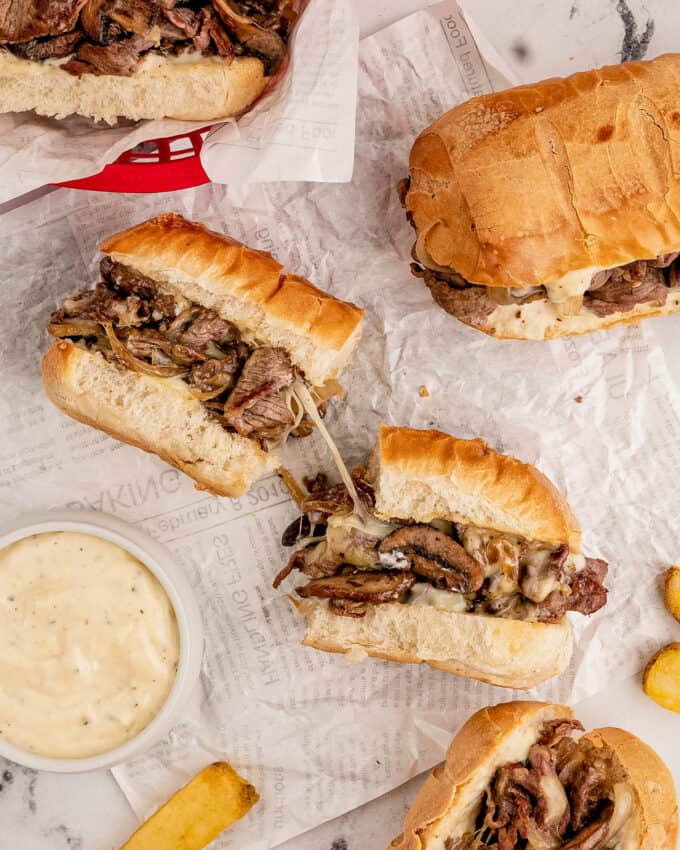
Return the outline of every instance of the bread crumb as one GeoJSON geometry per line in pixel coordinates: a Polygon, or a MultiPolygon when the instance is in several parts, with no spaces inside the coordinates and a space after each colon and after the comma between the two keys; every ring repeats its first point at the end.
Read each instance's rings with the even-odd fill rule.
{"type": "Polygon", "coordinates": [[[419,388],[419,396],[425,398],[430,397],[430,393],[426,385],[421,385],[419,388]]]}
{"type": "Polygon", "coordinates": [[[583,402],[583,397],[579,395],[574,398],[574,401],[579,404],[583,402]]]}
{"type": "Polygon", "coordinates": [[[346,659],[351,662],[356,663],[362,661],[368,657],[368,653],[362,648],[358,646],[354,645],[344,653],[346,659]]]}

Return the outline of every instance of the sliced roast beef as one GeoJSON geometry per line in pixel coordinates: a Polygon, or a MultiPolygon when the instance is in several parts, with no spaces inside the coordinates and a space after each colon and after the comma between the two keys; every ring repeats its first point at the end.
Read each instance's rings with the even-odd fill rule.
{"type": "Polygon", "coordinates": [[[575,731],[583,731],[584,728],[580,721],[570,718],[565,718],[546,722],[543,726],[541,734],[538,743],[550,748],[555,747],[559,742],[568,737],[575,731]]]}
{"type": "Polygon", "coordinates": [[[75,58],[64,65],[63,69],[74,75],[79,76],[83,73],[91,73],[98,75],[131,76],[138,66],[144,54],[154,46],[153,42],[140,35],[132,35],[113,42],[107,46],[95,45],[88,42],[83,43],[78,50],[75,58]]]}
{"type": "Polygon", "coordinates": [[[497,768],[483,795],[474,830],[458,838],[445,839],[444,846],[448,850],[515,850],[519,848],[553,850],[604,850],[614,809],[614,785],[619,779],[618,769],[602,752],[587,741],[576,741],[570,737],[573,732],[582,728],[578,722],[565,718],[545,723],[537,743],[530,747],[526,761],[503,764],[497,768]],[[566,744],[570,746],[571,758],[577,760],[578,767],[565,781],[556,769],[566,744]]]}
{"type": "Polygon", "coordinates": [[[472,324],[484,324],[488,316],[499,306],[489,298],[485,287],[470,285],[458,286],[428,270],[426,270],[421,274],[436,303],[448,312],[463,321],[472,324]]]}
{"type": "Polygon", "coordinates": [[[72,31],[76,25],[78,15],[87,0],[0,0],[0,43],[10,43],[27,42],[43,36],[53,36],[72,31]]]}
{"type": "Polygon", "coordinates": [[[638,304],[653,302],[663,305],[667,296],[668,288],[662,271],[645,261],[639,261],[612,270],[608,279],[603,285],[599,285],[594,292],[590,290],[585,295],[584,304],[587,308],[601,317],[631,310],[638,304]]]}
{"type": "Polygon", "coordinates": [[[607,600],[607,589],[602,585],[608,569],[608,564],[604,560],[588,558],[584,569],[577,573],[571,581],[571,594],[569,598],[569,609],[587,615],[594,613],[603,607],[607,600]]]}
{"type": "Polygon", "coordinates": [[[256,434],[275,439],[294,423],[294,416],[281,392],[286,387],[294,383],[295,371],[285,350],[281,348],[269,347],[256,348],[246,363],[234,389],[230,395],[224,410],[224,422],[244,436],[256,434]]]}
{"type": "Polygon", "coordinates": [[[77,30],[52,37],[35,39],[10,46],[11,52],[20,57],[35,60],[56,59],[66,57],[73,53],[84,37],[82,31],[77,30]]]}
{"type": "Polygon", "coordinates": [[[203,348],[211,342],[218,344],[235,342],[239,336],[238,331],[232,323],[219,317],[213,310],[204,309],[200,311],[194,319],[179,336],[179,341],[183,344],[199,348],[203,348]]]}

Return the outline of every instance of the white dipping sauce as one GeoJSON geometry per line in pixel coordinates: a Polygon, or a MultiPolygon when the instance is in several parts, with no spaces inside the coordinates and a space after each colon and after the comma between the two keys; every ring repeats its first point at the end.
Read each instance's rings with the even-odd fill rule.
{"type": "Polygon", "coordinates": [[[120,746],[145,728],[162,707],[174,682],[179,655],[179,635],[174,611],[164,588],[142,563],[116,544],[91,535],[73,532],[48,532],[27,537],[0,550],[0,739],[21,749],[52,758],[80,758],[100,754],[120,746]]]}

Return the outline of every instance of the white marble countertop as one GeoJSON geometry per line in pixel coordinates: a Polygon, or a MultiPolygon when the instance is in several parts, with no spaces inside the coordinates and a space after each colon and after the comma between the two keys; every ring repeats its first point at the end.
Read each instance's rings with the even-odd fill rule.
{"type": "MultiPolygon", "coordinates": [[[[678,19],[665,0],[529,0],[477,0],[468,6],[475,9],[476,21],[522,80],[528,81],[578,69],[569,48],[576,38],[584,66],[642,57],[648,49],[650,55],[673,49],[678,19]]],[[[0,760],[0,850],[116,850],[137,825],[135,817],[110,773],[67,776],[37,773],[0,760]]],[[[287,850],[357,850],[385,848],[400,829],[402,818],[422,780],[417,778],[393,792],[281,846],[287,850]]],[[[675,776],[680,781],[680,718],[653,705],[642,693],[638,679],[632,679],[578,707],[577,714],[587,725],[622,725],[639,735],[662,754],[675,776]]],[[[427,4],[422,0],[355,0],[361,18],[362,34],[368,34],[427,4]]]]}

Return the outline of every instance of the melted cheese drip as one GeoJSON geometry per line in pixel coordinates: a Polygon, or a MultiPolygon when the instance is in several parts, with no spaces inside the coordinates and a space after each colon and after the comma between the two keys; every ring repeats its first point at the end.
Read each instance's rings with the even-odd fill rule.
{"type": "Polygon", "coordinates": [[[353,502],[353,510],[345,516],[340,518],[337,523],[356,528],[366,535],[377,537],[384,537],[396,527],[376,519],[365,507],[359,497],[353,480],[332,438],[328,432],[309,391],[302,381],[298,379],[293,386],[292,391],[300,404],[319,431],[328,446],[336,466],[353,502]]]}
{"type": "Polygon", "coordinates": [[[591,280],[594,274],[604,269],[606,267],[594,267],[596,266],[567,273],[562,278],[557,281],[544,284],[548,296],[548,300],[553,303],[562,303],[566,301],[570,298],[583,295],[590,285],[591,280]]]}

